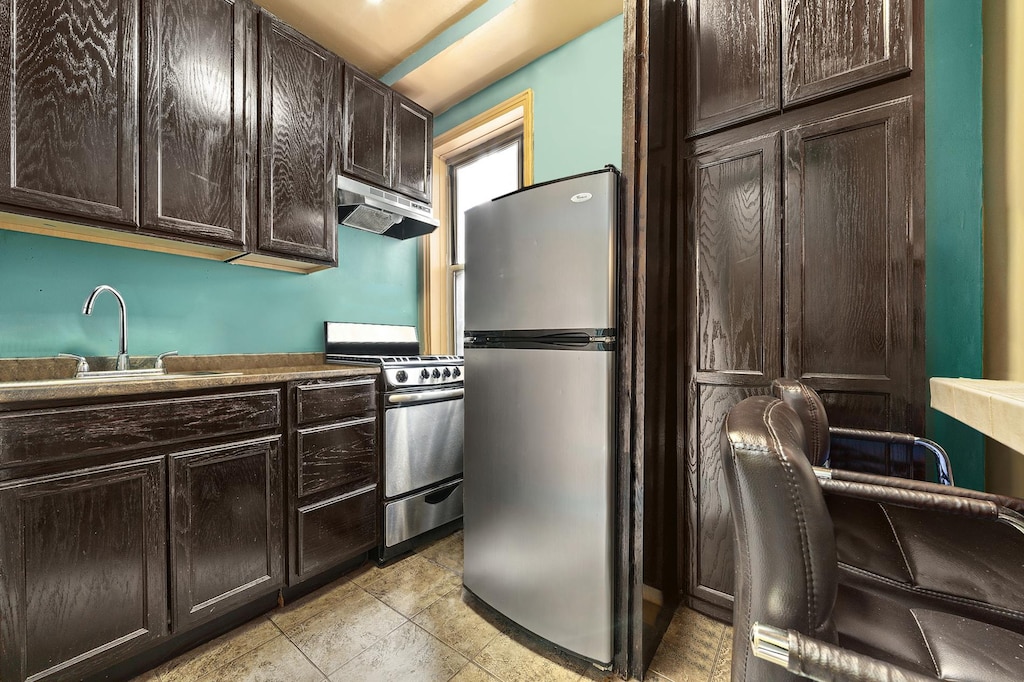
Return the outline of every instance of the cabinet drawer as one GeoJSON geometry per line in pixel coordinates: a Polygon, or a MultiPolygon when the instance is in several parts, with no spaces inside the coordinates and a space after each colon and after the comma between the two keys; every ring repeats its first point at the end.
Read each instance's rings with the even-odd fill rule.
{"type": "Polygon", "coordinates": [[[296,394],[298,423],[303,424],[330,419],[341,419],[353,417],[363,417],[375,414],[376,406],[375,378],[367,377],[355,381],[302,385],[297,387],[296,394]]]}
{"type": "Polygon", "coordinates": [[[345,487],[350,489],[375,484],[377,480],[377,461],[375,449],[376,433],[376,420],[373,416],[358,420],[318,427],[299,429],[297,433],[297,446],[298,496],[301,497],[336,488],[345,487]]]}
{"type": "Polygon", "coordinates": [[[376,528],[376,486],[369,486],[354,492],[302,507],[297,510],[296,566],[295,575],[300,580],[327,569],[377,545],[376,528]]]}
{"type": "Polygon", "coordinates": [[[0,467],[69,459],[86,455],[96,455],[254,431],[280,428],[280,392],[274,389],[247,392],[120,403],[0,414],[0,467]]]}

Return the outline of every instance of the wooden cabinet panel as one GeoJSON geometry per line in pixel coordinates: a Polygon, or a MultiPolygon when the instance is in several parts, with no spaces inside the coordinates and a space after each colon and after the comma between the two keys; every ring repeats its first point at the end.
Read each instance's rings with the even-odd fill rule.
{"type": "Polygon", "coordinates": [[[374,485],[344,495],[297,508],[295,577],[297,582],[377,546],[377,491],[374,485]]]}
{"type": "Polygon", "coordinates": [[[359,420],[298,430],[296,441],[296,459],[298,474],[297,496],[303,497],[316,493],[334,489],[350,489],[376,483],[378,479],[376,445],[377,422],[375,417],[371,416],[359,420]]]}
{"type": "Polygon", "coordinates": [[[376,379],[371,377],[347,382],[332,382],[304,384],[296,387],[297,417],[298,424],[304,424],[331,419],[359,418],[376,412],[376,379]]]}
{"type": "Polygon", "coordinates": [[[282,585],[284,575],[281,458],[279,436],[262,438],[175,454],[169,458],[171,536],[172,612],[175,631],[223,613],[261,594],[272,592],[282,585]]]}
{"type": "Polygon", "coordinates": [[[383,187],[390,187],[392,183],[392,160],[390,144],[393,123],[392,92],[387,86],[351,65],[346,63],[344,81],[344,119],[345,139],[343,157],[343,168],[345,173],[383,187]]]}
{"type": "Polygon", "coordinates": [[[393,93],[394,107],[394,121],[393,188],[399,192],[427,202],[431,202],[432,157],[433,143],[433,118],[431,113],[398,93],[393,93]]]}
{"type": "Polygon", "coordinates": [[[707,132],[779,110],[780,81],[779,38],[779,0],[691,0],[688,4],[687,35],[690,89],[687,135],[707,132]]]}
{"type": "Polygon", "coordinates": [[[259,53],[261,98],[260,187],[261,205],[257,252],[282,255],[336,265],[337,201],[335,194],[336,177],[337,95],[341,64],[336,56],[266,13],[261,13],[259,27],[259,53]]]}
{"type": "MultiPolygon", "coordinates": [[[[914,463],[913,452],[903,445],[890,445],[832,437],[830,456],[832,467],[871,473],[909,478],[924,478],[924,462],[914,463]]],[[[891,395],[884,393],[856,393],[848,391],[820,391],[820,395],[825,406],[831,424],[852,428],[894,431],[905,431],[905,417],[893,410],[894,401],[891,395]]]]}
{"type": "Polygon", "coordinates": [[[84,0],[72,3],[61,0],[34,0],[30,2],[0,1],[0,202],[133,226],[137,223],[136,188],[138,139],[137,80],[139,0],[84,0]]]}
{"type": "MultiPolygon", "coordinates": [[[[911,102],[907,97],[785,131],[787,262],[803,264],[801,268],[788,268],[784,279],[786,320],[785,375],[802,380],[820,390],[835,393],[871,394],[884,399],[885,409],[859,412],[859,427],[906,430],[911,400],[911,363],[914,328],[911,292],[915,290],[912,272],[914,242],[911,230],[911,102]]],[[[832,425],[851,426],[838,415],[829,414],[832,425]]]]}
{"type": "Polygon", "coordinates": [[[4,680],[77,680],[147,646],[166,633],[166,506],[163,458],[148,458],[111,466],[22,481],[0,489],[0,659],[0,677],[4,680]]]}
{"type": "Polygon", "coordinates": [[[251,48],[255,40],[255,14],[249,0],[154,0],[143,4],[142,92],[142,178],[143,228],[193,239],[208,240],[243,247],[246,223],[256,215],[249,208],[255,197],[254,174],[250,172],[250,154],[255,160],[255,74],[251,48]]]}
{"type": "Polygon", "coordinates": [[[141,447],[176,443],[210,437],[229,435],[262,429],[279,429],[281,420],[280,391],[275,388],[248,392],[50,409],[0,414],[0,467],[64,460],[87,455],[102,455],[141,447]]]}
{"type": "Polygon", "coordinates": [[[785,56],[784,105],[788,106],[862,86],[883,79],[907,73],[911,67],[911,2],[907,0],[783,0],[782,19],[783,52],[785,56]]]}

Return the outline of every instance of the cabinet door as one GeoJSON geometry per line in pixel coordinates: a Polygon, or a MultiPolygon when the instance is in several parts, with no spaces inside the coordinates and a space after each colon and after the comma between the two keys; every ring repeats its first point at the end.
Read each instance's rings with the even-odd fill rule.
{"type": "Polygon", "coordinates": [[[396,191],[427,202],[431,200],[433,116],[430,112],[397,93],[393,93],[394,108],[393,187],[396,191]]]}
{"type": "Polygon", "coordinates": [[[137,32],[139,0],[84,0],[72,3],[62,0],[34,0],[30,2],[0,0],[0,181],[0,202],[129,225],[137,224],[136,191],[138,142],[137,89],[137,32]]]}
{"type": "Polygon", "coordinates": [[[266,13],[261,13],[259,52],[261,93],[260,186],[261,207],[257,251],[336,265],[337,210],[336,185],[337,92],[340,79],[340,60],[322,47],[266,13]]]}
{"type": "Polygon", "coordinates": [[[786,64],[783,99],[786,106],[829,95],[909,72],[911,64],[911,0],[783,0],[782,25],[784,60],[786,64]]]}
{"type": "Polygon", "coordinates": [[[150,645],[166,632],[166,500],[163,457],[158,457],[9,484],[0,491],[0,631],[0,680],[78,680],[150,645]]]}
{"type": "Polygon", "coordinates": [[[688,262],[691,267],[685,287],[689,322],[687,406],[687,495],[689,534],[689,594],[725,610],[731,609],[733,589],[733,531],[728,496],[722,476],[719,437],[724,417],[731,407],[747,396],[770,393],[770,382],[780,374],[780,274],[779,157],[780,137],[777,133],[700,155],[690,163],[688,262]]]}
{"type": "Polygon", "coordinates": [[[282,585],[284,576],[280,437],[271,436],[170,455],[169,474],[170,486],[172,617],[175,631],[219,615],[260,595],[275,591],[282,585]]]}
{"type": "Polygon", "coordinates": [[[714,130],[779,110],[780,71],[778,26],[779,18],[779,0],[694,0],[688,2],[687,37],[689,55],[690,103],[687,131],[688,135],[714,130]]]}
{"type": "MultiPolygon", "coordinates": [[[[787,266],[785,278],[785,376],[801,379],[821,392],[832,425],[901,431],[913,430],[911,382],[915,362],[913,310],[923,310],[923,286],[913,280],[914,237],[911,220],[912,104],[907,97],[785,131],[786,232],[785,262],[802,266],[787,266]]],[[[845,454],[841,442],[833,448],[833,466],[908,476],[914,472],[902,448],[884,448],[845,454]]]]}
{"type": "Polygon", "coordinates": [[[392,158],[390,146],[390,138],[392,134],[392,92],[388,87],[348,63],[345,67],[344,100],[345,140],[343,158],[343,168],[345,173],[383,187],[392,187],[392,158]]]}
{"type": "Polygon", "coordinates": [[[255,148],[254,102],[245,88],[254,89],[254,61],[248,51],[254,43],[254,13],[248,0],[153,0],[143,5],[142,193],[143,228],[199,240],[244,246],[245,223],[253,216],[248,209],[254,197],[248,155],[255,148]]]}

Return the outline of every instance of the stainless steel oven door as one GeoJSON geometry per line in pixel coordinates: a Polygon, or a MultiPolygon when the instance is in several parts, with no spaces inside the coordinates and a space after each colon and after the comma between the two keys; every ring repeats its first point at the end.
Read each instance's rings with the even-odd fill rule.
{"type": "Polygon", "coordinates": [[[386,396],[385,423],[385,497],[392,498],[461,474],[463,470],[464,417],[463,387],[390,394],[386,396]]]}

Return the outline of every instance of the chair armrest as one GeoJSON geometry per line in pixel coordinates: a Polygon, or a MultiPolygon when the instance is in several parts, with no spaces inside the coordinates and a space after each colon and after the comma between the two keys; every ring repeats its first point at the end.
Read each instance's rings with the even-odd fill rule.
{"type": "Polygon", "coordinates": [[[751,646],[755,656],[785,668],[790,672],[818,682],[833,682],[839,680],[853,680],[865,682],[932,682],[936,679],[813,638],[793,630],[783,630],[755,622],[751,628],[751,646]]]}
{"type": "Polygon", "coordinates": [[[1024,513],[1024,500],[970,489],[944,485],[932,482],[836,469],[827,469],[815,468],[815,472],[818,477],[826,476],[835,480],[854,482],[916,491],[939,495],[947,495],[987,501],[1020,513],[1024,513]]]}
{"type": "Polygon", "coordinates": [[[838,427],[829,427],[830,435],[834,437],[885,443],[908,445],[914,447],[920,447],[930,452],[935,458],[939,482],[945,485],[954,485],[950,459],[945,450],[937,442],[910,434],[894,432],[838,427]]]}

